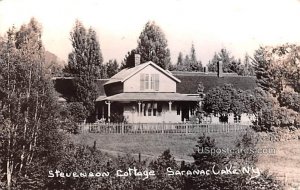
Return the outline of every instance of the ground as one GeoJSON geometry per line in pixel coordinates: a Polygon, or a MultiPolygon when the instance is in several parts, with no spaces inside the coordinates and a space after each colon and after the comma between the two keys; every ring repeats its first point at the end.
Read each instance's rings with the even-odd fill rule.
{"type": "MultiPolygon", "coordinates": [[[[169,149],[175,158],[179,161],[184,160],[188,162],[193,160],[191,156],[189,156],[193,151],[193,149],[197,143],[197,139],[200,134],[107,134],[85,133],[86,134],[74,135],[71,138],[77,143],[93,146],[95,140],[98,149],[113,155],[120,155],[129,153],[137,157],[140,152],[143,159],[150,159],[159,156],[164,150],[169,149]]],[[[275,148],[276,152],[275,154],[260,154],[257,166],[262,169],[269,169],[269,171],[276,174],[280,180],[284,181],[291,187],[299,186],[300,190],[300,140],[293,140],[289,141],[281,142],[260,141],[259,146],[266,148],[275,148]]],[[[211,133],[207,135],[215,139],[218,147],[229,148],[233,147],[236,138],[241,136],[243,132],[238,132],[232,133],[211,133]]],[[[290,188],[294,190],[298,188],[290,188]]]]}

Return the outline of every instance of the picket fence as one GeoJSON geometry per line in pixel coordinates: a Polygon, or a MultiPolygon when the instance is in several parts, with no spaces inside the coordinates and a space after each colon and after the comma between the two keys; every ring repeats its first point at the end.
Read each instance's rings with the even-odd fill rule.
{"type": "Polygon", "coordinates": [[[83,123],[79,125],[82,133],[90,132],[93,133],[102,133],[106,134],[113,133],[118,134],[141,133],[187,133],[185,134],[192,133],[227,133],[231,132],[244,131],[249,129],[249,125],[235,124],[199,124],[177,123],[121,123],[83,123]]]}

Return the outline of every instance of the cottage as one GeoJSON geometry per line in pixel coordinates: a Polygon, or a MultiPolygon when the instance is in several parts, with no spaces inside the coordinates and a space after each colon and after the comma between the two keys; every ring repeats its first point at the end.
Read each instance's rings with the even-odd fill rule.
{"type": "MultiPolygon", "coordinates": [[[[95,102],[96,110],[96,119],[108,122],[113,122],[125,120],[130,123],[155,123],[170,122],[174,123],[190,121],[191,119],[196,118],[196,108],[202,103],[197,91],[198,85],[201,81],[204,87],[204,95],[212,88],[226,84],[232,84],[234,88],[245,90],[253,90],[256,86],[255,77],[242,76],[232,73],[223,73],[221,64],[218,65],[218,72],[190,72],[172,71],[164,70],[153,62],[149,61],[145,63],[140,64],[140,59],[139,55],[135,55],[135,67],[124,69],[109,79],[97,79],[97,88],[98,96],[95,102]]],[[[55,77],[54,84],[56,91],[62,94],[62,98],[70,99],[74,93],[74,82],[72,77],[55,77]]],[[[253,118],[253,115],[244,114],[237,116],[229,113],[228,123],[238,123],[249,124],[253,118]]],[[[204,118],[201,122],[206,122],[218,124],[221,119],[217,116],[212,115],[204,118]]]]}
{"type": "Polygon", "coordinates": [[[195,107],[199,101],[199,96],[189,95],[178,93],[176,92],[177,86],[181,81],[170,72],[163,69],[154,63],[150,61],[140,64],[139,59],[139,55],[136,55],[135,63],[135,67],[124,69],[109,79],[104,85],[105,96],[99,96],[96,100],[96,106],[98,119],[101,118],[107,118],[107,122],[114,118],[121,115],[125,118],[127,122],[134,123],[182,122],[189,120],[190,117],[195,114],[195,107]]]}

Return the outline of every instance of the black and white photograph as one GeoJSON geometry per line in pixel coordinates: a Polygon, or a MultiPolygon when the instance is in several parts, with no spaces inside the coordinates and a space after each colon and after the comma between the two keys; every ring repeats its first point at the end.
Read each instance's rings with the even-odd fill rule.
{"type": "Polygon", "coordinates": [[[0,190],[300,190],[300,0],[130,0],[0,0],[0,190]]]}

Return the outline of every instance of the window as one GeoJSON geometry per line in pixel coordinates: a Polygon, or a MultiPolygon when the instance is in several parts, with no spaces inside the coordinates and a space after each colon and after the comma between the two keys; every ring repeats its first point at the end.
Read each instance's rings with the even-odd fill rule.
{"type": "Polygon", "coordinates": [[[140,76],[140,90],[143,91],[148,91],[146,90],[154,91],[158,91],[159,89],[159,74],[147,74],[141,73],[140,76]]]}

